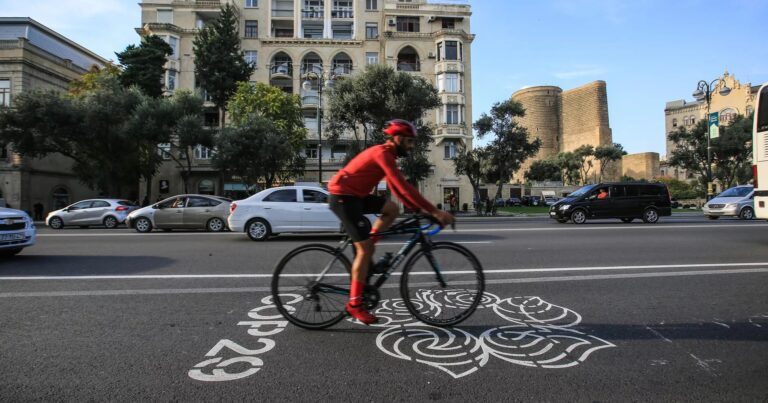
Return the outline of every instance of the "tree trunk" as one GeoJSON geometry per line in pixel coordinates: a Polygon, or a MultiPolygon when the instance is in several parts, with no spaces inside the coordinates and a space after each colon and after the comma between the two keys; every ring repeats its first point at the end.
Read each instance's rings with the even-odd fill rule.
{"type": "Polygon", "coordinates": [[[219,114],[219,129],[223,129],[224,127],[225,121],[225,111],[223,107],[221,105],[219,108],[218,106],[219,114]]]}

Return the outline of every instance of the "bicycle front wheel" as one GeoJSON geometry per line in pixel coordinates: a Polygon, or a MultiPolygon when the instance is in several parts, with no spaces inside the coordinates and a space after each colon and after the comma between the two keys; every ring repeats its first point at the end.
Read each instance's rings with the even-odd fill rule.
{"type": "Polygon", "coordinates": [[[457,244],[449,242],[437,242],[428,247],[423,247],[410,257],[403,270],[400,287],[402,296],[406,306],[414,317],[427,324],[437,326],[450,326],[458,324],[470,316],[476,309],[482,298],[485,283],[481,264],[471,251],[457,244]]]}
{"type": "Polygon", "coordinates": [[[278,264],[274,272],[271,285],[274,304],[279,312],[293,324],[308,329],[324,329],[342,320],[345,315],[345,305],[349,298],[350,271],[351,265],[347,257],[340,253],[336,249],[324,244],[310,244],[295,249],[287,254],[278,264]]]}

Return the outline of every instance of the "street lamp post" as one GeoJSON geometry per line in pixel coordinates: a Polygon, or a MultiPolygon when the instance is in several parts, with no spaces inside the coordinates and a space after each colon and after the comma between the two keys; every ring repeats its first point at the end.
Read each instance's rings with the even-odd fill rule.
{"type": "Polygon", "coordinates": [[[327,77],[324,72],[318,73],[310,71],[306,73],[306,80],[303,82],[302,87],[305,91],[310,91],[312,88],[312,80],[316,80],[318,83],[318,88],[317,117],[318,147],[318,181],[322,187],[323,182],[322,175],[322,130],[321,122],[322,100],[322,95],[324,87],[328,87],[328,89],[332,89],[334,85],[334,76],[330,74],[327,77]]]}
{"type": "Polygon", "coordinates": [[[701,79],[698,83],[697,90],[691,95],[699,101],[705,100],[706,102],[707,112],[705,117],[707,124],[707,134],[706,132],[707,143],[707,200],[711,199],[713,195],[712,180],[711,151],[711,136],[709,132],[709,127],[710,111],[712,92],[718,85],[722,84],[719,93],[722,96],[727,96],[731,90],[727,85],[724,80],[718,78],[709,82],[701,79]]]}

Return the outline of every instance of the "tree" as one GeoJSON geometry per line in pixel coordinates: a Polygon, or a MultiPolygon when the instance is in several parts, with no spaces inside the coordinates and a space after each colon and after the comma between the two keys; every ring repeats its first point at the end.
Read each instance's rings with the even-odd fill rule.
{"type": "Polygon", "coordinates": [[[127,46],[123,52],[115,53],[123,69],[120,79],[124,86],[136,85],[146,94],[155,98],[162,96],[163,92],[163,77],[165,72],[164,65],[166,62],[166,57],[173,54],[173,49],[161,38],[155,35],[143,35],[139,46],[131,45],[127,46]]]}
{"type": "Polygon", "coordinates": [[[258,116],[270,120],[281,133],[299,150],[303,149],[307,134],[303,121],[301,99],[298,95],[288,94],[279,88],[261,83],[254,84],[247,82],[241,82],[227,104],[227,108],[233,125],[245,125],[254,117],[258,116]]]}
{"type": "Polygon", "coordinates": [[[696,188],[690,184],[683,181],[672,178],[666,177],[661,177],[663,178],[658,178],[658,182],[666,184],[669,190],[671,197],[677,199],[692,199],[696,198],[700,196],[698,193],[696,188]]]}
{"type": "Polygon", "coordinates": [[[543,160],[538,160],[533,162],[529,168],[528,172],[525,175],[526,179],[532,181],[562,181],[561,170],[557,163],[551,159],[547,159],[543,160]]]}
{"type": "Polygon", "coordinates": [[[89,71],[79,78],[70,82],[68,91],[71,96],[79,96],[89,91],[94,91],[103,86],[104,82],[110,79],[119,80],[121,72],[119,68],[112,64],[108,64],[102,68],[96,66],[92,66],[89,71]]]}
{"type": "Polygon", "coordinates": [[[214,163],[218,168],[234,177],[239,177],[246,189],[251,189],[255,184],[264,183],[266,187],[272,187],[277,181],[300,175],[303,170],[303,159],[296,152],[289,139],[282,135],[279,130],[269,119],[258,116],[253,116],[245,123],[232,127],[225,128],[216,140],[217,153],[213,159],[214,163]]]}
{"type": "Polygon", "coordinates": [[[93,72],[89,78],[88,85],[80,87],[74,96],[52,92],[33,92],[18,94],[13,108],[0,110],[0,142],[13,143],[14,150],[23,156],[35,158],[58,153],[73,159],[73,172],[84,184],[116,197],[135,194],[141,170],[138,144],[144,142],[143,133],[130,131],[127,123],[136,107],[146,96],[136,89],[125,89],[115,76],[106,69],[101,72],[93,72]]]}
{"type": "Polygon", "coordinates": [[[707,141],[708,131],[706,119],[702,119],[691,129],[682,126],[668,134],[668,139],[677,145],[669,158],[669,164],[699,174],[699,179],[705,183],[710,183],[712,180],[712,172],[707,161],[707,141]]]}
{"type": "Polygon", "coordinates": [[[489,151],[484,147],[477,148],[469,150],[465,147],[461,147],[453,161],[456,175],[462,175],[467,177],[473,189],[474,200],[479,202],[480,196],[479,187],[481,182],[485,181],[487,175],[489,158],[489,151]]]}
{"type": "Polygon", "coordinates": [[[220,128],[224,128],[224,108],[231,95],[236,91],[237,83],[243,81],[248,81],[255,67],[246,62],[241,48],[238,27],[238,20],[233,7],[228,2],[221,10],[220,16],[197,32],[193,41],[195,60],[195,79],[200,88],[205,90],[219,110],[219,120],[220,128]]]}
{"type": "Polygon", "coordinates": [[[575,184],[581,167],[581,160],[572,152],[561,152],[555,157],[555,161],[561,172],[561,177],[565,185],[571,184],[575,184]]]}
{"type": "Polygon", "coordinates": [[[603,145],[599,146],[594,149],[594,157],[600,164],[598,182],[602,182],[603,180],[605,170],[609,163],[620,159],[627,154],[622,145],[618,143],[614,143],[611,145],[603,145]]]}
{"type": "Polygon", "coordinates": [[[528,133],[525,127],[521,126],[515,119],[524,116],[525,111],[520,103],[510,99],[493,105],[489,114],[483,113],[473,126],[480,138],[492,133],[496,138],[487,146],[490,156],[490,167],[488,173],[488,179],[497,183],[497,192],[494,200],[501,197],[503,184],[508,182],[515,171],[519,170],[524,161],[538,152],[541,143],[539,139],[528,141],[528,133]]]}
{"type": "Polygon", "coordinates": [[[591,145],[582,145],[573,151],[574,156],[578,159],[580,164],[579,171],[580,184],[585,185],[589,180],[589,172],[593,166],[594,147],[591,145]]]}
{"type": "Polygon", "coordinates": [[[386,122],[394,118],[401,118],[415,123],[418,133],[415,150],[402,164],[404,174],[410,182],[415,183],[428,177],[431,165],[428,161],[427,155],[434,131],[421,120],[427,111],[436,108],[441,104],[436,90],[432,84],[422,77],[414,76],[404,72],[397,72],[391,67],[383,65],[368,65],[364,71],[353,76],[337,80],[332,91],[329,91],[325,131],[332,142],[337,141],[343,133],[352,133],[356,141],[347,156],[348,160],[360,151],[355,143],[362,141],[366,147],[371,143],[378,144],[386,141],[382,131],[386,122]]]}
{"type": "Polygon", "coordinates": [[[715,174],[727,189],[731,187],[736,183],[743,184],[752,179],[751,160],[752,162],[752,148],[749,144],[752,140],[752,136],[753,116],[745,117],[742,115],[737,115],[729,125],[720,127],[720,136],[716,139],[712,139],[712,148],[713,158],[715,162],[715,174]]]}

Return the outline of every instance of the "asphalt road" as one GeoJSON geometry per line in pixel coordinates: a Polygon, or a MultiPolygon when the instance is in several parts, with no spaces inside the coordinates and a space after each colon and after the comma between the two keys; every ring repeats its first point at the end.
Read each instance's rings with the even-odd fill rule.
{"type": "MultiPolygon", "coordinates": [[[[480,257],[487,277],[487,294],[482,307],[468,320],[454,329],[430,328],[401,313],[396,286],[384,289],[380,314],[389,324],[369,328],[346,320],[326,331],[306,331],[284,322],[270,305],[268,285],[275,263],[288,251],[307,242],[337,243],[340,237],[323,235],[282,236],[264,243],[251,242],[244,234],[189,232],[139,234],[126,229],[39,229],[38,244],[10,260],[0,261],[0,401],[170,401],[352,401],[750,401],[768,401],[768,223],[725,219],[709,221],[693,215],[663,218],[659,224],[621,223],[617,220],[595,221],[585,225],[558,224],[545,218],[485,220],[463,219],[456,232],[446,231],[434,238],[462,243],[480,257]]],[[[396,251],[398,239],[383,240],[380,250],[396,251]]]]}

